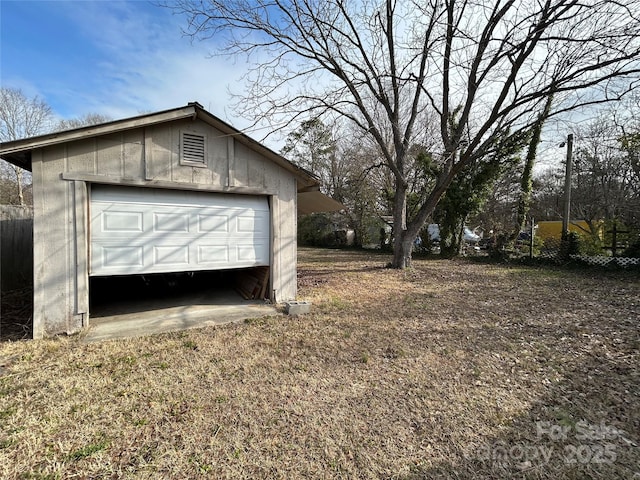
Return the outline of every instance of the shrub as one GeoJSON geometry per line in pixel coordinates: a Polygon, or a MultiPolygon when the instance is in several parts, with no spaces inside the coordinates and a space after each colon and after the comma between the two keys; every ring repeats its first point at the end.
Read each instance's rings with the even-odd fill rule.
{"type": "Polygon", "coordinates": [[[581,255],[590,255],[588,256],[602,255],[602,246],[600,240],[596,237],[586,234],[578,234],[578,253],[581,255]]]}
{"type": "Polygon", "coordinates": [[[629,247],[624,251],[623,256],[627,257],[636,258],[640,258],[640,235],[638,235],[636,239],[630,243],[629,247]]]}
{"type": "Polygon", "coordinates": [[[334,236],[333,230],[333,222],[326,214],[311,214],[300,217],[298,221],[298,241],[300,245],[307,246],[326,246],[327,240],[334,236]]]}

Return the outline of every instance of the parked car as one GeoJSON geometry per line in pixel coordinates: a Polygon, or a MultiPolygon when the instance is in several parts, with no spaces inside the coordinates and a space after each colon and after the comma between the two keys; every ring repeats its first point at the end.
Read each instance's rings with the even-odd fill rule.
{"type": "MultiPolygon", "coordinates": [[[[466,243],[473,244],[477,244],[481,239],[481,237],[473,232],[469,227],[465,226],[463,228],[463,239],[466,243]]],[[[429,224],[427,229],[431,242],[440,242],[440,232],[438,224],[429,224]]]]}

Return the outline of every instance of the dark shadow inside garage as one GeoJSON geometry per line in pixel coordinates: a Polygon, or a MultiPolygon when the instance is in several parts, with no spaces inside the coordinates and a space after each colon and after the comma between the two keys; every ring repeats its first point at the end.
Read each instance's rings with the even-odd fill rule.
{"type": "Polygon", "coordinates": [[[268,300],[268,267],[243,268],[245,269],[99,277],[90,277],[90,329],[87,335],[88,341],[135,336],[223,323],[277,313],[268,300]]]}
{"type": "Polygon", "coordinates": [[[268,282],[268,269],[258,268],[206,271],[96,277],[90,277],[90,314],[92,319],[96,319],[121,314],[128,314],[168,308],[198,305],[218,305],[241,304],[250,300],[264,300],[268,295],[268,288],[260,282],[268,282]]]}

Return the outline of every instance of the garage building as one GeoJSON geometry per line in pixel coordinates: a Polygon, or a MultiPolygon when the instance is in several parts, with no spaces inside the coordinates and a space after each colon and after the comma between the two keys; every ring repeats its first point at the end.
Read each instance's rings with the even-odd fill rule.
{"type": "Polygon", "coordinates": [[[296,299],[296,214],[340,209],[341,205],[320,194],[318,180],[308,172],[212,115],[195,102],[184,107],[96,125],[5,143],[0,146],[0,157],[31,172],[33,176],[34,338],[64,333],[74,333],[90,326],[90,278],[184,272],[243,270],[268,266],[268,287],[264,296],[274,302],[296,299]]]}

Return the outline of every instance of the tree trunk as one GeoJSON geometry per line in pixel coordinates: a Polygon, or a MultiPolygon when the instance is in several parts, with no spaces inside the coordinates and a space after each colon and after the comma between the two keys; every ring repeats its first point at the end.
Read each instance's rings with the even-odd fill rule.
{"type": "Polygon", "coordinates": [[[392,266],[394,268],[403,269],[411,266],[411,255],[413,247],[413,243],[419,232],[433,212],[441,198],[455,176],[463,166],[463,162],[456,166],[449,165],[445,172],[441,173],[436,185],[429,196],[421,207],[416,216],[406,228],[406,207],[407,185],[396,185],[396,193],[394,197],[394,231],[396,231],[396,224],[398,209],[398,205],[402,204],[402,209],[405,227],[395,235],[394,246],[394,256],[392,266]]]}
{"type": "Polygon", "coordinates": [[[404,231],[401,239],[396,239],[396,242],[394,244],[394,262],[392,266],[395,268],[401,269],[410,268],[411,266],[411,260],[413,245],[413,241],[407,233],[408,232],[404,231]]]}
{"type": "Polygon", "coordinates": [[[511,240],[514,241],[518,238],[519,234],[525,227],[530,208],[533,182],[533,169],[537,154],[537,149],[541,139],[541,133],[544,123],[549,115],[553,100],[553,94],[547,98],[543,112],[539,115],[537,123],[533,126],[531,138],[528,147],[526,159],[521,180],[520,198],[519,199],[516,223],[516,227],[511,240]]]}
{"type": "Polygon", "coordinates": [[[393,232],[394,241],[393,245],[394,253],[392,264],[393,268],[403,269],[410,266],[412,248],[412,240],[408,237],[406,227],[407,186],[402,182],[396,180],[396,190],[394,196],[394,208],[393,215],[394,219],[393,232]]]}
{"type": "Polygon", "coordinates": [[[14,172],[15,172],[18,191],[18,199],[20,207],[25,205],[24,195],[23,178],[22,170],[19,167],[13,166],[14,172]]]}

